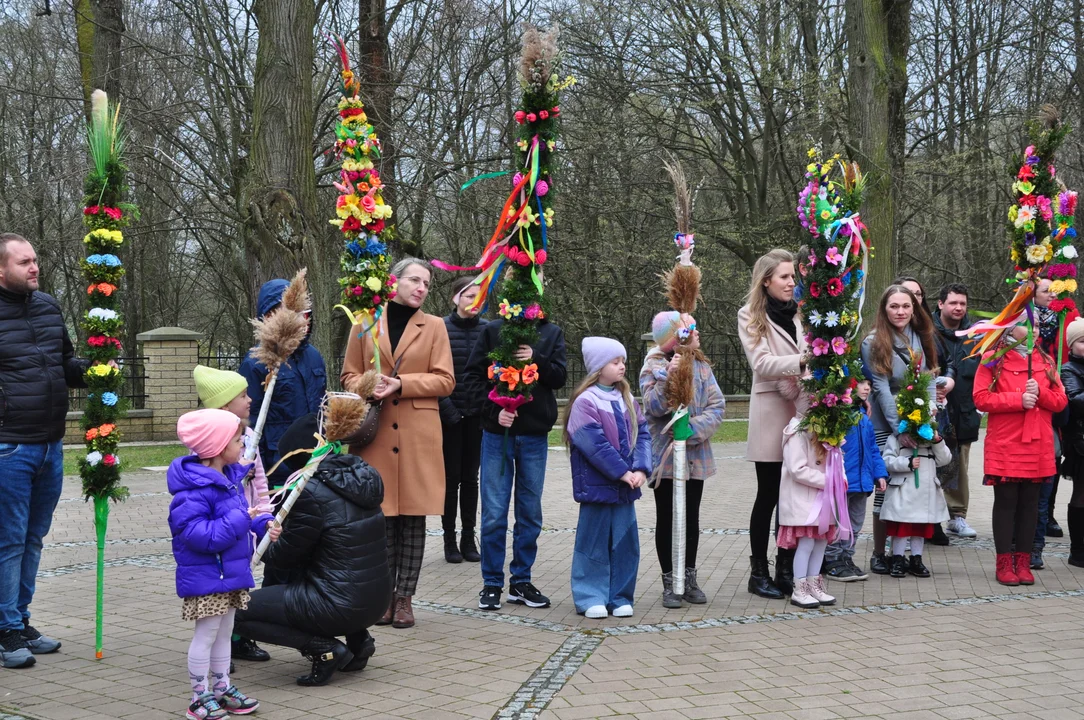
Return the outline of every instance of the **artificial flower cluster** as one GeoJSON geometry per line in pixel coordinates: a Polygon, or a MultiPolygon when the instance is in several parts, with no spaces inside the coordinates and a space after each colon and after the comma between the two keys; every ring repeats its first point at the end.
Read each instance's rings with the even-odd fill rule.
{"type": "Polygon", "coordinates": [[[504,366],[497,362],[493,362],[488,369],[488,376],[491,381],[502,383],[511,391],[515,390],[517,386],[530,386],[538,381],[538,369],[536,364],[532,363],[520,368],[513,366],[504,366]]]}
{"type": "Polygon", "coordinates": [[[937,424],[932,411],[928,388],[932,380],[932,373],[921,371],[921,356],[912,351],[911,360],[905,372],[901,388],[895,399],[899,418],[897,433],[901,435],[908,435],[918,443],[929,444],[934,440],[937,424]]]}
{"type": "Polygon", "coordinates": [[[498,314],[504,319],[509,320],[521,317],[531,321],[543,319],[545,314],[540,304],[534,303],[525,308],[519,304],[511,304],[506,300],[502,300],[498,307],[498,314]]]}
{"type": "Polygon", "coordinates": [[[127,489],[119,485],[120,471],[116,450],[121,439],[118,422],[126,407],[122,392],[125,376],[116,366],[123,350],[124,323],[120,311],[120,285],[125,272],[122,259],[118,254],[125,246],[124,228],[139,215],[136,208],[125,203],[127,171],[120,156],[123,140],[115,107],[107,108],[106,96],[96,94],[89,134],[92,168],[85,182],[83,221],[88,230],[84,238],[87,255],[81,265],[87,288],[89,307],[82,320],[84,343],[81,355],[93,361],[84,374],[88,390],[82,421],[87,453],[79,465],[87,498],[120,500],[127,495],[127,489]]]}
{"type": "Polygon", "coordinates": [[[1077,264],[1078,252],[1073,243],[1077,236],[1075,228],[1075,214],[1079,195],[1075,191],[1063,190],[1058,195],[1054,211],[1054,224],[1051,238],[1054,245],[1054,255],[1050,265],[1046,268],[1046,276],[1052,280],[1050,290],[1056,297],[1049,304],[1049,310],[1060,313],[1068,313],[1077,309],[1073,297],[1077,290],[1077,264]]]}
{"type": "Polygon", "coordinates": [[[336,202],[335,218],[329,221],[341,231],[345,246],[339,263],[344,274],[339,280],[341,291],[341,307],[347,311],[353,323],[375,328],[383,305],[396,295],[397,280],[390,272],[391,260],[387,245],[394,232],[388,223],[394,212],[383,198],[384,185],[374,162],[381,159],[381,147],[379,139],[365,112],[363,103],[359,96],[360,86],[351,69],[345,45],[340,37],[337,44],[341,67],[340,72],[341,80],[334,152],[342,160],[338,182],[334,183],[340,194],[336,202]]]}
{"type": "Polygon", "coordinates": [[[794,292],[805,321],[809,376],[801,383],[810,396],[810,408],[803,423],[821,442],[838,447],[857,419],[853,390],[861,373],[858,346],[854,339],[861,325],[861,300],[864,292],[865,262],[871,248],[866,238],[866,229],[858,214],[864,191],[864,181],[858,166],[841,162],[839,154],[824,162],[816,149],[810,149],[806,172],[807,184],[799,195],[796,211],[800,223],[808,235],[808,244],[798,255],[799,282],[794,292]],[[839,179],[831,179],[838,168],[839,179]]]}

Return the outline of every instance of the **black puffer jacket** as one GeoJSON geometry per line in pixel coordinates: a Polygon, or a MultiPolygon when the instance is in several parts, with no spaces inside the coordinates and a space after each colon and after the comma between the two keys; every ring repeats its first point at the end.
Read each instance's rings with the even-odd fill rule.
{"type": "Polygon", "coordinates": [[[442,422],[446,424],[456,424],[464,417],[473,417],[480,413],[488,391],[485,383],[475,376],[467,373],[468,360],[477,340],[488,321],[478,317],[462,318],[455,311],[444,318],[450,342],[456,382],[452,395],[440,399],[440,413],[442,422]]]}
{"type": "Polygon", "coordinates": [[[1069,420],[1063,430],[1062,448],[1064,455],[1061,472],[1076,479],[1084,475],[1084,447],[1084,359],[1071,354],[1061,368],[1060,374],[1068,399],[1069,420]]]}
{"type": "MultiPolygon", "coordinates": [[[[939,350],[944,352],[946,357],[940,361],[946,363],[952,371],[949,375],[946,367],[942,367],[941,374],[947,374],[955,379],[955,387],[947,398],[949,417],[959,443],[972,443],[978,439],[981,421],[981,417],[975,406],[973,395],[974,381],[980,361],[978,356],[968,357],[974,350],[977,340],[956,336],[956,330],[944,328],[939,312],[932,314],[937,335],[939,350]]],[[[961,322],[958,330],[967,330],[972,324],[971,316],[965,316],[961,322]]]]}
{"type": "Polygon", "coordinates": [[[300,495],[286,520],[279,540],[269,546],[266,557],[276,570],[296,571],[285,593],[286,612],[291,624],[310,628],[332,638],[356,632],[375,624],[390,604],[392,588],[387,558],[385,519],[380,507],[383,497],[383,486],[379,474],[359,457],[344,453],[326,458],[300,495]]]}
{"type": "Polygon", "coordinates": [[[42,292],[14,293],[0,287],[0,443],[41,443],[57,441],[64,436],[69,387],[86,387],[83,374],[90,362],[74,358],[74,348],[63,320],[59,303],[51,296],[42,292]]]}

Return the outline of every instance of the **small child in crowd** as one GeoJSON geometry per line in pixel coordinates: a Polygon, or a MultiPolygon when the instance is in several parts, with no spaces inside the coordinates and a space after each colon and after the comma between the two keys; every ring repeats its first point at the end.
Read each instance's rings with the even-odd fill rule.
{"type": "Polygon", "coordinates": [[[197,623],[187,658],[193,698],[185,716],[190,720],[219,720],[230,714],[249,714],[259,707],[258,701],[243,694],[229,681],[230,641],[236,610],[247,607],[249,589],[255,585],[250,566],[253,549],[253,533],[260,538],[266,531],[274,541],[280,535],[271,515],[249,507],[240,485],[248,468],[238,463],[242,453],[242,422],[235,414],[219,409],[203,409],[184,414],[178,421],[178,437],[194,454],[174,459],[167,472],[168,490],[173,496],[168,513],[176,567],[176,591],[183,600],[182,619],[197,623]]]}
{"type": "Polygon", "coordinates": [[[634,502],[641,497],[641,488],[651,471],[651,441],[646,420],[632,397],[630,385],[625,378],[626,349],[616,340],[589,336],[582,341],[582,350],[587,376],[571,397],[564,421],[564,440],[570,451],[574,498],[580,505],[571,574],[571,585],[576,611],[594,619],[605,618],[611,610],[615,617],[630,617],[633,613],[633,601],[640,554],[637,522],[634,502]]]}
{"type": "Polygon", "coordinates": [[[843,582],[861,581],[868,579],[868,574],[853,562],[857,535],[863,527],[869,498],[875,488],[881,492],[885,491],[888,473],[877,445],[873,426],[869,416],[870,411],[868,400],[872,386],[870,381],[864,378],[858,381],[853,394],[859,402],[860,416],[859,422],[847,434],[843,448],[846,476],[848,480],[847,502],[852,535],[849,540],[838,539],[827,546],[825,557],[826,574],[828,578],[843,582]]]}

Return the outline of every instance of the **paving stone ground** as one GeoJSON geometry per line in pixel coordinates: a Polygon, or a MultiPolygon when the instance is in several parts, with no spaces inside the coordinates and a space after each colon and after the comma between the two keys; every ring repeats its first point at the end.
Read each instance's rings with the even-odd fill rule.
{"type": "MultiPolygon", "coordinates": [[[[553,600],[552,608],[536,610],[506,605],[498,614],[477,611],[478,565],[444,563],[437,517],[429,520],[430,534],[415,607],[418,623],[414,630],[374,629],[378,650],[365,672],[339,676],[324,688],[300,688],[292,681],[308,667],[295,651],[269,646],[274,660],[261,664],[239,663],[234,681],[263,703],[257,716],[275,720],[294,718],[536,718],[548,720],[623,716],[645,720],[746,717],[803,720],[827,718],[1084,718],[1084,691],[1076,683],[1084,669],[1084,636],[1080,633],[1084,571],[1067,565],[1068,539],[1049,541],[1045,568],[1032,588],[1005,588],[994,582],[989,488],[973,487],[970,518],[979,538],[925,551],[932,579],[870,577],[869,582],[829,585],[840,601],[829,611],[800,612],[781,601],[766,601],[747,593],[749,543],[745,529],[756,489],[752,466],[741,460],[741,444],[716,445],[719,473],[705,488],[698,565],[709,604],[665,611],[660,605],[661,583],[654,553],[654,506],[649,494],[638,505],[642,551],[635,615],[632,619],[592,621],[575,614],[568,582],[578,508],[571,498],[568,459],[562,450],[551,451],[544,497],[545,523],[533,580],[553,600]]],[[[105,658],[93,660],[94,537],[91,511],[79,496],[78,478],[69,478],[45,551],[33,609],[34,624],[64,641],[61,653],[41,657],[34,669],[0,671],[0,720],[79,720],[85,718],[182,718],[188,693],[185,658],[192,625],[181,621],[165,518],[168,504],[163,472],[126,475],[133,497],[113,509],[107,550],[105,658]]],[[[1063,525],[1068,488],[1060,492],[1058,516],[1063,525]]],[[[860,539],[860,565],[868,560],[869,540],[860,539]]]]}

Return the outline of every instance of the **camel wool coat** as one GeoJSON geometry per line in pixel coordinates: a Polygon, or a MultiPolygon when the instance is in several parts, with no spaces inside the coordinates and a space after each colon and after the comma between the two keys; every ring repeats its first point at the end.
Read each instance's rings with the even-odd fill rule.
{"type": "MultiPolygon", "coordinates": [[[[409,320],[393,355],[391,351],[386,316],[380,320],[380,342],[381,372],[390,376],[396,361],[401,360],[397,376],[402,380],[401,390],[383,401],[377,433],[372,443],[364,448],[350,448],[351,453],[359,455],[380,473],[384,486],[383,513],[387,516],[414,516],[441,515],[444,511],[445,485],[439,398],[450,395],[455,387],[454,365],[444,319],[418,311],[409,320]]],[[[356,324],[351,330],[341,376],[342,385],[347,388],[359,376],[373,367],[374,348],[370,332],[359,338],[362,327],[356,324]]]]}
{"type": "Polygon", "coordinates": [[[749,407],[749,429],[745,460],[753,462],[783,462],[783,430],[795,415],[794,402],[780,393],[777,381],[800,375],[800,359],[806,348],[806,344],[799,314],[795,314],[793,320],[796,330],[797,342],[783,329],[769,319],[767,334],[756,343],[749,329],[750,321],[749,305],[745,305],[738,312],[738,331],[753,377],[749,407]]]}

